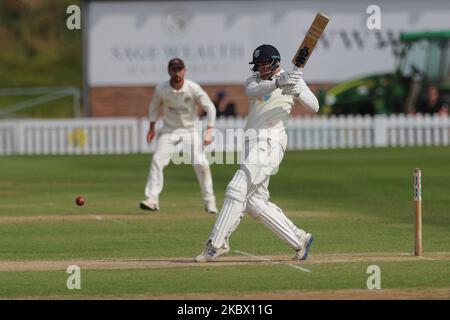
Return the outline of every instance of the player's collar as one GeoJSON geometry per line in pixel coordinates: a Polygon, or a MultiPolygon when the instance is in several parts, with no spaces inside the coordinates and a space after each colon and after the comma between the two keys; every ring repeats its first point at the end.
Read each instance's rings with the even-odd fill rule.
{"type": "Polygon", "coordinates": [[[170,79],[169,82],[169,87],[171,91],[171,92],[178,93],[182,92],[186,92],[187,81],[185,78],[182,86],[179,90],[178,90],[172,87],[171,82],[170,84],[170,79]]]}

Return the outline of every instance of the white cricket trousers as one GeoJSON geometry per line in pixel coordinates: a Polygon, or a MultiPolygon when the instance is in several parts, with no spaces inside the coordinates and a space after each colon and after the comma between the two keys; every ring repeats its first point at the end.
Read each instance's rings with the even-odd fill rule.
{"type": "Polygon", "coordinates": [[[284,155],[284,146],[278,142],[267,138],[250,141],[246,141],[245,145],[244,158],[240,168],[236,173],[227,187],[224,203],[209,238],[213,247],[217,248],[227,248],[230,235],[238,226],[242,218],[246,212],[261,222],[276,235],[293,249],[297,250],[301,249],[301,245],[300,238],[305,235],[305,231],[296,227],[292,221],[287,217],[279,207],[269,201],[269,192],[268,188],[270,176],[276,172],[284,155]]]}
{"type": "Polygon", "coordinates": [[[208,161],[205,154],[202,149],[202,140],[200,134],[196,131],[191,130],[180,133],[172,132],[161,132],[157,140],[156,148],[153,156],[145,189],[145,196],[159,204],[159,194],[162,192],[164,179],[163,174],[163,170],[169,163],[176,146],[181,143],[184,150],[189,152],[188,158],[182,157],[189,160],[185,162],[188,162],[192,164],[195,170],[200,185],[202,197],[204,202],[215,201],[211,173],[208,161]]]}

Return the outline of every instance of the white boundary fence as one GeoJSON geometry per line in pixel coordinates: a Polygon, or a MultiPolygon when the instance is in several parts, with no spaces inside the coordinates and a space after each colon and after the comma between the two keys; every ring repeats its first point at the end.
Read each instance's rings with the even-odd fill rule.
{"type": "MultiPolygon", "coordinates": [[[[153,152],[156,143],[148,145],[145,140],[148,127],[148,122],[146,118],[91,118],[87,119],[39,120],[0,120],[0,155],[23,154],[120,154],[153,152]]],[[[345,117],[327,117],[321,116],[311,117],[291,118],[288,127],[288,150],[374,147],[449,145],[450,131],[450,117],[422,115],[410,116],[401,115],[391,116],[378,115],[374,117],[351,116],[345,117]]],[[[246,120],[242,118],[229,118],[227,119],[217,119],[216,128],[221,130],[230,129],[243,129],[246,120]]],[[[237,150],[231,141],[223,141],[224,150],[237,150]]]]}

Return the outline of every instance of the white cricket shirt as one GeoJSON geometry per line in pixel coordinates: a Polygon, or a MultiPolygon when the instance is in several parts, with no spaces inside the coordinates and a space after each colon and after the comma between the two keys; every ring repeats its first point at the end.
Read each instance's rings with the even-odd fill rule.
{"type": "MultiPolygon", "coordinates": [[[[290,114],[294,103],[292,95],[282,95],[282,89],[276,87],[275,80],[261,80],[258,76],[254,75],[246,80],[246,93],[249,98],[249,113],[245,129],[245,131],[254,129],[259,137],[264,136],[268,136],[280,142],[285,141],[286,137],[286,130],[290,114]]],[[[302,90],[300,95],[297,99],[301,102],[302,105],[311,110],[317,112],[319,108],[317,99],[307,86],[303,79],[300,79],[302,90]]],[[[274,78],[277,78],[285,70],[281,70],[274,78]]]]}
{"type": "Polygon", "coordinates": [[[149,120],[152,122],[156,121],[158,113],[158,108],[161,104],[163,108],[163,126],[162,131],[170,131],[181,128],[190,129],[194,129],[194,121],[198,119],[197,112],[197,107],[200,107],[207,112],[208,126],[214,126],[216,112],[215,107],[210,98],[200,85],[188,79],[184,79],[184,83],[181,89],[177,90],[170,85],[170,81],[163,82],[156,87],[155,92],[149,107],[149,120]]]}

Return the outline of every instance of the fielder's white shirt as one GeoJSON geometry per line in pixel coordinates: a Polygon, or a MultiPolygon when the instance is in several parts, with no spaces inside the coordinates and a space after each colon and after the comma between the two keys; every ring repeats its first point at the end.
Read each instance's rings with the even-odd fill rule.
{"type": "MultiPolygon", "coordinates": [[[[245,130],[253,129],[258,132],[258,136],[264,136],[268,134],[271,138],[276,140],[281,143],[285,141],[286,137],[286,129],[291,111],[294,104],[293,95],[282,95],[282,89],[276,87],[275,80],[285,70],[281,70],[277,75],[275,75],[273,80],[261,80],[256,74],[247,79],[245,85],[246,93],[249,98],[249,113],[246,125],[245,130]]],[[[319,105],[317,99],[306,84],[303,79],[299,79],[302,89],[300,96],[295,98],[305,107],[315,112],[319,111],[319,105]]]]}
{"type": "Polygon", "coordinates": [[[184,79],[183,87],[178,91],[170,85],[170,81],[163,82],[156,87],[155,92],[149,107],[149,120],[155,123],[158,113],[158,106],[163,105],[163,126],[162,131],[171,131],[182,128],[187,129],[194,129],[194,123],[197,119],[197,107],[200,107],[207,112],[207,119],[208,125],[213,127],[215,123],[216,113],[215,106],[206,92],[202,89],[200,85],[188,79],[184,79]]]}

